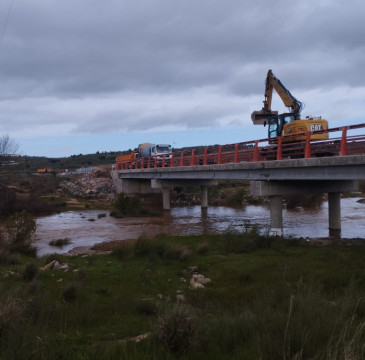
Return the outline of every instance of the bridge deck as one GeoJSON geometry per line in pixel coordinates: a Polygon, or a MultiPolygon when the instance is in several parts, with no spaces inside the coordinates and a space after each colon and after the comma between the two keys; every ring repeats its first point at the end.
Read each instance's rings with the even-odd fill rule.
{"type": "Polygon", "coordinates": [[[190,180],[199,179],[210,180],[233,179],[260,180],[365,180],[365,155],[350,155],[352,156],[329,157],[298,159],[291,159],[270,161],[247,162],[207,165],[202,165],[159,168],[120,170],[112,170],[121,179],[151,179],[170,180],[183,179],[190,180]]]}

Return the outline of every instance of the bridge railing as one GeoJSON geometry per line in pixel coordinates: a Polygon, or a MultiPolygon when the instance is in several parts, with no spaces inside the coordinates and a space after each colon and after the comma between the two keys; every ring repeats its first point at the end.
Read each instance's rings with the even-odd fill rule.
{"type": "Polygon", "coordinates": [[[341,156],[361,154],[365,154],[365,134],[358,134],[365,129],[365,123],[362,124],[333,128],[323,131],[319,131],[296,134],[289,136],[272,139],[265,138],[253,141],[248,141],[234,144],[205,146],[174,152],[170,155],[146,157],[142,157],[136,158],[133,162],[117,163],[115,167],[117,170],[134,169],[141,169],[163,167],[173,167],[220,164],[276,160],[331,156],[341,156]],[[315,140],[311,139],[311,135],[319,135],[328,133],[328,139],[324,140],[315,140]],[[303,139],[304,140],[293,142],[289,140],[294,137],[303,139]]]}

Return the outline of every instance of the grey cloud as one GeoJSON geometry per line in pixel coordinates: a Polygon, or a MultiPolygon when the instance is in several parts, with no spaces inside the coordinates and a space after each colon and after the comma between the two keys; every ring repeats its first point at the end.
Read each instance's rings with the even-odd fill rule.
{"type": "MultiPolygon", "coordinates": [[[[235,0],[189,0],[178,2],[167,0],[105,0],[80,0],[70,1],[48,0],[16,1],[0,48],[0,101],[29,99],[28,117],[37,123],[70,121],[75,123],[75,132],[97,132],[107,128],[122,131],[130,131],[138,124],[141,128],[158,129],[168,122],[173,126],[197,127],[204,126],[218,126],[223,119],[230,125],[241,121],[237,104],[230,110],[229,97],[263,96],[266,72],[270,68],[294,94],[311,89],[327,90],[335,86],[365,86],[365,79],[362,75],[365,52],[362,37],[365,27],[362,17],[364,6],[360,0],[327,0],[294,2],[290,0],[239,1],[235,0]],[[160,95],[155,113],[146,105],[130,109],[122,99],[125,94],[132,91],[142,97],[160,95]],[[56,106],[47,112],[40,111],[35,104],[48,98],[59,99],[60,116],[56,106]],[[211,107],[211,98],[202,96],[207,88],[216,90],[227,103],[211,107]],[[185,107],[165,110],[163,106],[174,98],[178,101],[183,93],[186,99],[185,107]],[[67,99],[80,99],[80,104],[67,112],[67,99]],[[93,102],[100,99],[104,109],[94,108],[93,102]],[[193,92],[199,88],[200,106],[193,92]],[[114,105],[120,95],[122,105],[114,105]]],[[[27,127],[31,123],[14,110],[11,115],[17,125],[27,127]]],[[[0,13],[5,15],[9,4],[4,1],[0,3],[0,13]]],[[[0,116],[4,118],[11,110],[1,107],[0,116]]],[[[247,105],[242,104],[242,111],[246,111],[247,105]]],[[[134,105],[136,100],[127,98],[134,105]]],[[[253,108],[262,106],[258,102],[253,108]]]]}

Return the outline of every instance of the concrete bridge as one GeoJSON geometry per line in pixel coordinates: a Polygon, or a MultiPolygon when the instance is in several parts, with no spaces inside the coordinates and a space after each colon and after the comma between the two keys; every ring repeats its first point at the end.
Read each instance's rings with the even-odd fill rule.
{"type": "Polygon", "coordinates": [[[170,210],[170,188],[178,186],[201,186],[201,207],[205,209],[208,205],[208,196],[207,187],[217,185],[219,180],[247,180],[251,182],[251,195],[256,196],[265,196],[270,198],[270,226],[272,235],[283,235],[282,196],[287,195],[312,193],[327,193],[329,208],[329,229],[330,235],[339,235],[341,230],[341,208],[340,203],[341,193],[355,191],[357,187],[357,180],[365,180],[365,136],[357,135],[351,139],[347,136],[348,127],[340,129],[343,134],[337,139],[330,139],[324,149],[324,144],[312,144],[308,141],[302,144],[302,154],[304,158],[293,159],[293,153],[297,155],[301,145],[291,146],[290,151],[284,145],[274,146],[258,147],[258,140],[250,147],[246,143],[227,145],[228,151],[223,151],[220,145],[215,152],[206,148],[192,149],[188,155],[183,152],[171,159],[169,163],[164,159],[159,165],[156,159],[152,167],[151,159],[140,159],[140,163],[128,166],[120,170],[114,169],[111,173],[117,192],[129,195],[156,192],[162,192],[164,210],[170,210]],[[275,151],[276,160],[266,161],[267,151],[275,151]],[[313,157],[313,149],[323,155],[328,155],[329,151],[334,152],[329,156],[313,157]],[[221,160],[225,157],[226,161],[221,160]]]}

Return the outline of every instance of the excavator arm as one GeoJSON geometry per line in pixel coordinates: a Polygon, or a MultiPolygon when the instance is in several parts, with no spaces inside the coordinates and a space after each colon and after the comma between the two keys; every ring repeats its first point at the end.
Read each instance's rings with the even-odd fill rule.
{"type": "Polygon", "coordinates": [[[278,94],[286,107],[290,107],[295,119],[300,119],[300,113],[304,105],[294,97],[285,86],[275,76],[270,69],[267,74],[265,85],[265,94],[264,107],[259,111],[254,111],[251,115],[252,122],[256,125],[261,125],[265,124],[269,117],[279,114],[277,111],[272,111],[271,108],[273,89],[275,89],[278,94]]]}

